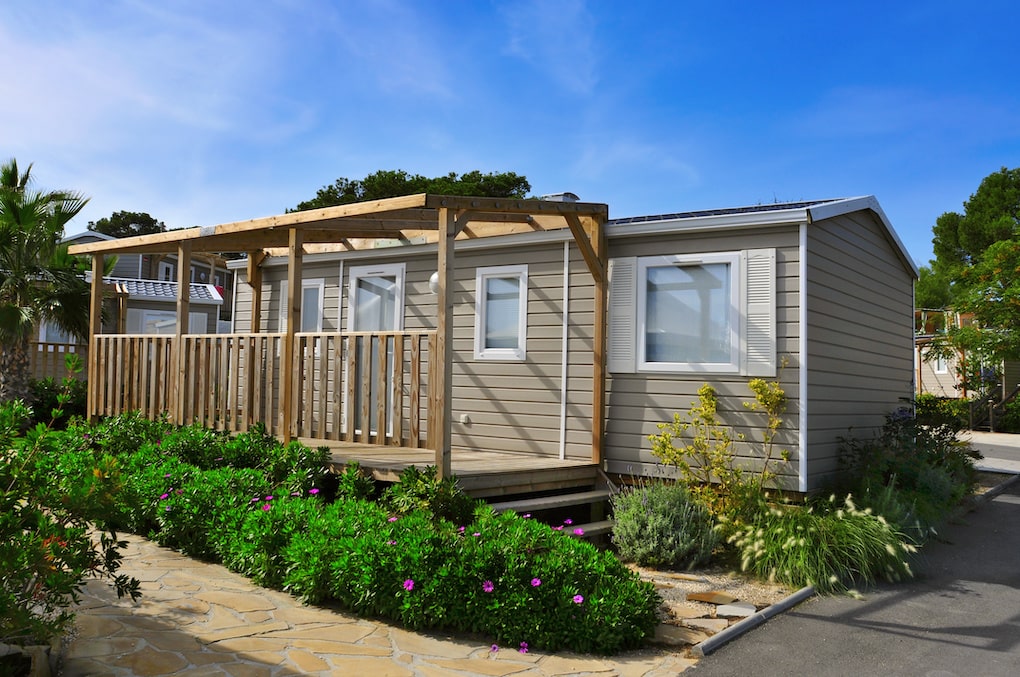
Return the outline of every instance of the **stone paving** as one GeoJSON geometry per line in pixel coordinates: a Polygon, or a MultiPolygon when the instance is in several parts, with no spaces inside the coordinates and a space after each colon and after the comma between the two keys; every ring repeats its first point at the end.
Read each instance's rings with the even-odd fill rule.
{"type": "Polygon", "coordinates": [[[118,598],[108,581],[90,581],[82,597],[75,634],[64,647],[62,674],[68,677],[140,675],[145,676],[170,675],[250,677],[296,675],[371,675],[375,677],[438,677],[442,675],[463,675],[539,677],[590,675],[630,677],[664,677],[682,672],[696,661],[662,649],[646,649],[609,658],[571,654],[520,653],[511,647],[492,652],[486,639],[412,633],[386,623],[362,619],[321,607],[303,606],[291,595],[258,587],[221,566],[200,562],[136,536],[126,536],[129,546],[124,554],[123,572],[142,582],[143,595],[137,602],[118,598]]]}

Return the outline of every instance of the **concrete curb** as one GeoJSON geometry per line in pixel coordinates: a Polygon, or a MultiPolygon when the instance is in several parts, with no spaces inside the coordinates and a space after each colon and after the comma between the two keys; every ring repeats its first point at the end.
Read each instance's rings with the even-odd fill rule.
{"type": "Polygon", "coordinates": [[[769,619],[797,605],[815,594],[815,588],[811,586],[806,586],[780,601],[734,624],[691,648],[692,654],[698,657],[704,657],[726,643],[765,623],[769,619]]]}
{"type": "Polygon", "coordinates": [[[1020,474],[1012,474],[1009,478],[998,484],[982,494],[973,497],[972,501],[975,506],[991,500],[1020,481],[1020,474]]]}

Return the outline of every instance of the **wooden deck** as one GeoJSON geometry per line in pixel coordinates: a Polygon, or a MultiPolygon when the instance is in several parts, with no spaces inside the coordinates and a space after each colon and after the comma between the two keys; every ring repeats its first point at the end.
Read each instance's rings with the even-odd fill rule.
{"type": "MultiPolygon", "coordinates": [[[[454,449],[452,453],[452,472],[465,492],[477,498],[490,498],[537,492],[592,486],[597,482],[599,466],[589,460],[562,460],[557,457],[530,454],[480,451],[467,451],[454,449]]],[[[435,453],[429,450],[394,446],[390,447],[307,438],[301,438],[301,442],[311,447],[327,446],[332,450],[331,465],[337,469],[355,460],[379,481],[397,482],[402,471],[411,465],[423,468],[435,464],[435,453]]]]}

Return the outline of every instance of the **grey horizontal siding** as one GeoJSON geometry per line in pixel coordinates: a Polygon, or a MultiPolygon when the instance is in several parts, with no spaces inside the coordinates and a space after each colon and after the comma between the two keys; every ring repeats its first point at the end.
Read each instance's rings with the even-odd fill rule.
{"type": "Polygon", "coordinates": [[[913,365],[913,279],[871,212],[858,212],[814,223],[808,230],[807,282],[808,340],[808,490],[822,489],[839,469],[840,438],[850,435],[870,437],[883,423],[884,417],[912,395],[913,365]]]}
{"type": "MultiPolygon", "coordinates": [[[[685,416],[697,398],[697,390],[706,382],[710,382],[720,396],[719,417],[723,424],[731,428],[735,441],[741,432],[750,440],[760,440],[763,418],[748,413],[744,405],[754,399],[747,386],[749,378],[737,375],[641,373],[637,374],[611,374],[608,388],[607,465],[610,471],[654,476],[663,473],[651,451],[649,436],[659,432],[656,424],[672,420],[675,411],[685,416]]],[[[789,401],[782,439],[792,461],[775,468],[781,475],[780,484],[787,488],[796,488],[797,458],[799,451],[795,434],[798,412],[799,281],[799,235],[796,227],[771,229],[612,239],[611,257],[708,253],[764,248],[776,248],[776,296],[777,352],[788,364],[779,374],[789,401]]],[[[736,441],[733,448],[737,464],[756,468],[760,466],[761,450],[757,443],[736,441]]]]}

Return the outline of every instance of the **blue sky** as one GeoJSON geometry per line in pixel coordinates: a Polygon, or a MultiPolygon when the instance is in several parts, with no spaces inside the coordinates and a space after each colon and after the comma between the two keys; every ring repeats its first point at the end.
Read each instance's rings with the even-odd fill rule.
{"type": "Polygon", "coordinates": [[[918,265],[931,258],[931,227],[940,213],[961,208],[983,177],[1003,167],[1020,167],[1019,5],[1014,2],[685,2],[385,0],[374,1],[276,0],[238,2],[117,0],[37,0],[5,7],[0,14],[0,48],[5,94],[0,110],[0,157],[33,164],[38,187],[77,189],[92,198],[69,232],[119,210],[148,212],[171,227],[207,225],[281,213],[341,176],[356,179],[383,168],[437,176],[452,171],[513,171],[528,176],[535,195],[570,190],[588,201],[607,202],[614,217],[809,199],[875,194],[918,265]]]}

